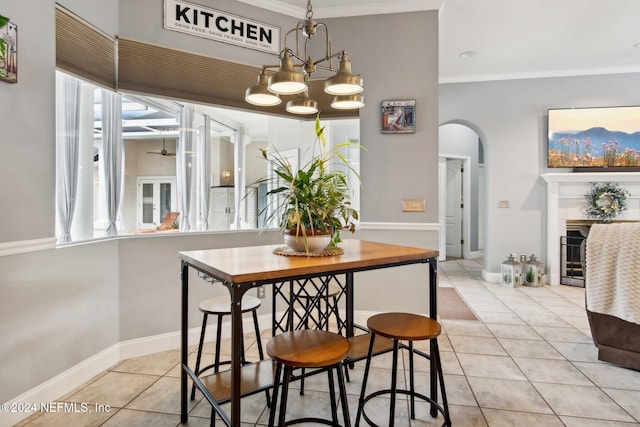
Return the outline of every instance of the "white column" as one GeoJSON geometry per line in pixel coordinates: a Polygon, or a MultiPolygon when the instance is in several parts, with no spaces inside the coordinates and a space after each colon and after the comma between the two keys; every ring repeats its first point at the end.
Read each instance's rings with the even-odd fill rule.
{"type": "Polygon", "coordinates": [[[547,257],[546,262],[549,280],[549,285],[560,285],[560,236],[561,234],[558,220],[559,210],[559,182],[547,182],[547,257]]]}
{"type": "Polygon", "coordinates": [[[235,207],[235,217],[234,221],[236,229],[242,229],[243,220],[244,222],[246,200],[244,199],[246,191],[246,178],[245,174],[246,160],[246,147],[250,142],[250,137],[246,128],[241,128],[235,133],[234,150],[234,185],[235,207]]]}

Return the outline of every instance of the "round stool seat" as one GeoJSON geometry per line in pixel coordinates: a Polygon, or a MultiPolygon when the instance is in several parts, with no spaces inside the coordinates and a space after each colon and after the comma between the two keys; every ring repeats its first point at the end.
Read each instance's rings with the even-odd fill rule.
{"type": "MultiPolygon", "coordinates": [[[[214,297],[205,300],[200,303],[199,306],[200,311],[210,314],[219,315],[231,315],[231,305],[228,297],[214,297]]],[[[242,305],[241,309],[242,313],[246,313],[255,310],[260,307],[262,301],[258,298],[250,295],[245,295],[242,299],[242,305]]]]}
{"type": "Polygon", "coordinates": [[[267,344],[266,350],[268,355],[275,361],[284,365],[301,368],[306,367],[312,367],[319,368],[334,365],[344,360],[347,356],[350,350],[351,345],[349,340],[335,333],[322,330],[316,330],[306,329],[295,331],[285,332],[272,338],[267,344]]]}
{"type": "Polygon", "coordinates": [[[425,316],[408,313],[382,313],[370,317],[367,322],[367,327],[375,334],[388,338],[398,340],[429,340],[435,338],[441,334],[441,327],[438,322],[425,316]]]}

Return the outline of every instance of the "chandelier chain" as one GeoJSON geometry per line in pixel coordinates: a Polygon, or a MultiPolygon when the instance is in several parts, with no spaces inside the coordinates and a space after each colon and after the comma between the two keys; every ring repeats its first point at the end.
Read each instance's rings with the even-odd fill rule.
{"type": "Polygon", "coordinates": [[[307,19],[311,19],[313,16],[313,12],[311,4],[311,0],[308,0],[307,5],[307,10],[306,17],[307,19]]]}

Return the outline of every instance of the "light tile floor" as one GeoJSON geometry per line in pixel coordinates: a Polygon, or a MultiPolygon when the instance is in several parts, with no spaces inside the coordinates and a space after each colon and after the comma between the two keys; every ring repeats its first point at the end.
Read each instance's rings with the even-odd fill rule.
{"type": "MultiPolygon", "coordinates": [[[[444,333],[439,339],[453,426],[519,426],[618,427],[640,425],[640,373],[597,361],[597,351],[591,340],[589,327],[584,308],[584,289],[565,286],[534,288],[521,287],[514,289],[482,281],[479,260],[449,260],[439,265],[440,286],[454,286],[478,317],[478,321],[442,319],[444,333]]],[[[109,405],[110,411],[83,413],[64,412],[37,414],[20,423],[20,427],[130,426],[179,427],[179,349],[138,358],[125,360],[59,400],[69,402],[109,405]]],[[[324,416],[329,410],[326,376],[318,375],[307,380],[304,397],[295,392],[290,395],[288,411],[289,416],[324,416]]],[[[266,425],[268,418],[264,393],[243,399],[243,426],[266,425]]],[[[431,419],[426,404],[418,403],[416,420],[408,421],[406,401],[396,407],[396,426],[440,426],[443,418],[431,419]]],[[[391,358],[388,353],[374,359],[368,390],[388,388],[391,358]]],[[[190,404],[189,426],[209,426],[210,407],[199,395],[190,404]]],[[[347,384],[351,416],[354,422],[364,363],[360,362],[351,373],[351,382],[347,384]]],[[[381,425],[386,425],[387,398],[379,397],[367,404],[367,413],[381,425]]],[[[246,339],[252,357],[256,357],[255,341],[248,335],[246,339]]],[[[427,361],[417,361],[418,376],[429,369],[427,361]]],[[[212,359],[213,345],[205,347],[206,355],[212,359]]],[[[426,393],[426,377],[418,386],[426,393]]],[[[191,365],[196,357],[192,346],[191,365]]],[[[400,381],[405,381],[404,375],[399,374],[400,381]]],[[[268,330],[262,340],[268,340],[268,330]]]]}

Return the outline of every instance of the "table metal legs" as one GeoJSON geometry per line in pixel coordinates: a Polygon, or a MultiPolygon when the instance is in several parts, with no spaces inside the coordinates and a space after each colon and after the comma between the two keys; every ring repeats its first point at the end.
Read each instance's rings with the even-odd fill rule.
{"type": "Polygon", "coordinates": [[[181,423],[187,423],[188,419],[187,402],[188,387],[187,380],[187,373],[186,369],[188,365],[188,338],[187,334],[188,326],[188,265],[183,261],[181,264],[181,291],[182,295],[181,306],[181,380],[181,423]]]}
{"type": "MultiPolygon", "coordinates": [[[[430,318],[437,321],[437,291],[438,287],[437,278],[437,258],[429,258],[429,300],[430,298],[429,309],[430,318]]],[[[430,357],[430,371],[433,375],[430,375],[430,394],[433,401],[430,408],[430,413],[432,417],[437,416],[437,407],[433,402],[437,401],[438,396],[437,377],[435,374],[437,365],[434,357],[430,357]]],[[[437,343],[434,343],[435,340],[430,340],[430,353],[433,355],[437,350],[437,343]]]]}

